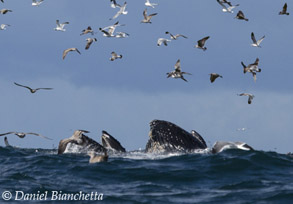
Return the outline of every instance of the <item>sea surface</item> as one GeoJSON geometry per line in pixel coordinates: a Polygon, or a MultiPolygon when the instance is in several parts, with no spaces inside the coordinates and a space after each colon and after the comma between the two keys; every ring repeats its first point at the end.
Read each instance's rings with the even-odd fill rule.
{"type": "Polygon", "coordinates": [[[92,164],[88,164],[89,156],[81,154],[69,154],[57,155],[57,150],[33,149],[19,149],[0,147],[0,203],[131,203],[174,203],[178,204],[189,203],[231,203],[235,204],[246,203],[293,203],[293,157],[274,152],[232,150],[232,149],[213,155],[207,152],[188,154],[179,154],[159,155],[147,154],[137,151],[119,155],[111,155],[108,162],[92,164]]]}

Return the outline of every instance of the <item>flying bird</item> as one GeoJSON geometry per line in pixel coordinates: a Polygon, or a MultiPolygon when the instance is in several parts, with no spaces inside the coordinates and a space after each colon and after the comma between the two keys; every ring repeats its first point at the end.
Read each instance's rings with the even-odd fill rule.
{"type": "Polygon", "coordinates": [[[113,25],[111,25],[104,28],[99,28],[100,31],[103,32],[103,36],[110,37],[115,37],[114,32],[116,28],[116,27],[121,26],[125,26],[125,24],[119,24],[119,21],[118,21],[113,25]]]}
{"type": "Polygon", "coordinates": [[[85,49],[88,50],[92,43],[97,41],[97,39],[95,38],[88,38],[86,39],[87,43],[85,49]]]}
{"type": "Polygon", "coordinates": [[[42,4],[44,0],[38,0],[40,1],[34,0],[32,0],[32,6],[40,6],[41,2],[42,4]]]}
{"type": "Polygon", "coordinates": [[[75,51],[79,53],[80,54],[81,54],[79,50],[76,48],[69,48],[63,51],[62,59],[64,60],[68,52],[75,51]]]}
{"type": "Polygon", "coordinates": [[[197,45],[195,45],[195,47],[201,49],[205,51],[207,49],[205,46],[204,48],[205,42],[211,37],[209,36],[205,37],[204,38],[197,41],[197,45]]]}
{"type": "Polygon", "coordinates": [[[113,61],[119,58],[121,59],[122,57],[122,55],[119,55],[114,52],[114,51],[111,53],[112,57],[111,55],[110,61],[113,61]]]}
{"type": "Polygon", "coordinates": [[[260,44],[263,40],[265,37],[266,36],[264,36],[257,41],[256,41],[253,31],[251,34],[251,38],[253,42],[251,45],[252,46],[257,47],[261,47],[260,44]]]}
{"type": "Polygon", "coordinates": [[[165,46],[169,45],[166,43],[171,42],[171,40],[163,38],[159,38],[157,41],[157,46],[161,46],[162,42],[165,46]]]}
{"type": "Polygon", "coordinates": [[[2,14],[6,14],[8,12],[12,12],[12,10],[6,9],[1,9],[0,12],[2,14]]]}
{"type": "Polygon", "coordinates": [[[256,72],[261,72],[261,70],[262,69],[258,68],[259,58],[256,58],[255,62],[253,64],[249,64],[247,67],[242,61],[241,63],[243,67],[243,70],[244,74],[247,72],[253,73],[252,74],[255,82],[256,80],[256,72]]]}
{"type": "Polygon", "coordinates": [[[4,0],[1,0],[2,3],[4,3],[4,0]]]}
{"type": "Polygon", "coordinates": [[[223,7],[222,11],[224,12],[233,13],[234,12],[233,9],[237,7],[238,5],[239,7],[239,4],[232,6],[230,2],[228,3],[230,3],[229,6],[230,7],[227,7],[223,4],[225,3],[227,3],[219,0],[216,1],[223,7]]]}
{"type": "Polygon", "coordinates": [[[279,12],[279,15],[289,15],[289,13],[287,11],[287,3],[285,3],[283,7],[282,11],[279,12]]]}
{"type": "Polygon", "coordinates": [[[150,7],[155,8],[154,6],[159,5],[155,3],[152,3],[148,0],[146,0],[145,5],[146,6],[150,7]]]}
{"type": "Polygon", "coordinates": [[[125,15],[129,12],[127,11],[125,11],[127,3],[125,2],[123,6],[120,6],[120,10],[111,18],[109,19],[111,20],[115,19],[122,14],[125,15]]]}
{"type": "Polygon", "coordinates": [[[191,74],[186,72],[182,72],[181,69],[180,59],[178,59],[174,67],[175,67],[175,70],[171,72],[167,73],[167,78],[171,77],[174,78],[180,78],[185,81],[187,82],[187,81],[183,76],[183,74],[193,75],[191,74]]]}
{"type": "Polygon", "coordinates": [[[252,100],[255,96],[253,94],[247,93],[242,93],[237,95],[242,96],[248,96],[248,104],[251,104],[252,102],[252,100]]]}
{"type": "Polygon", "coordinates": [[[1,24],[0,26],[0,30],[6,30],[7,27],[11,25],[8,24],[1,24]]]}
{"type": "Polygon", "coordinates": [[[244,14],[241,10],[239,11],[238,12],[235,18],[241,20],[243,20],[248,21],[247,17],[246,19],[244,14]]]}
{"type": "Polygon", "coordinates": [[[118,38],[125,38],[129,36],[129,34],[124,32],[116,32],[116,33],[115,37],[118,38]]]}
{"type": "Polygon", "coordinates": [[[224,3],[225,3],[229,5],[230,6],[234,6],[231,4],[232,3],[226,0],[222,0],[219,2],[224,3]]]}
{"type": "Polygon", "coordinates": [[[118,4],[117,5],[116,0],[110,0],[111,4],[112,9],[113,8],[120,7],[122,6],[118,4]]]}
{"type": "Polygon", "coordinates": [[[180,34],[172,35],[170,32],[166,31],[165,34],[169,34],[171,39],[174,40],[178,40],[176,39],[180,37],[187,38],[185,35],[180,34]]]}
{"type": "Polygon", "coordinates": [[[37,91],[42,89],[45,90],[51,90],[54,88],[39,88],[33,89],[27,86],[22,85],[15,82],[14,83],[15,85],[29,89],[31,93],[35,93],[37,91]]]}
{"type": "Polygon", "coordinates": [[[56,28],[53,29],[56,31],[61,31],[65,32],[67,30],[63,28],[65,27],[64,26],[70,23],[68,22],[60,23],[59,20],[56,20],[56,28]]]}
{"type": "Polygon", "coordinates": [[[152,13],[154,14],[147,15],[147,10],[146,8],[143,12],[144,19],[140,22],[143,23],[153,23],[150,21],[153,16],[157,15],[157,13],[152,13]]]}
{"type": "Polygon", "coordinates": [[[84,35],[90,33],[91,33],[93,36],[94,32],[91,27],[92,26],[89,26],[85,29],[81,31],[83,32],[79,35],[84,35]]]}
{"type": "Polygon", "coordinates": [[[218,77],[223,78],[222,76],[216,73],[210,73],[209,76],[210,74],[210,80],[212,84],[218,77]]]}
{"type": "Polygon", "coordinates": [[[0,134],[0,136],[9,135],[9,134],[13,134],[19,137],[19,138],[23,138],[27,135],[32,135],[39,136],[46,139],[52,140],[52,139],[36,133],[31,132],[27,133],[21,132],[8,132],[6,133],[0,134]]]}

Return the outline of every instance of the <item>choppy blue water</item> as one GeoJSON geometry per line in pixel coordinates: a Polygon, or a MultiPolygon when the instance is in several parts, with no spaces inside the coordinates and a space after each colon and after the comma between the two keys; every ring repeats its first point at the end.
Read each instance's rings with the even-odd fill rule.
{"type": "MultiPolygon", "coordinates": [[[[43,194],[47,192],[47,200],[34,202],[38,203],[88,203],[84,201],[51,201],[52,192],[57,192],[61,195],[66,194],[77,194],[81,191],[85,194],[95,192],[102,197],[102,201],[88,201],[94,203],[215,203],[293,203],[293,157],[272,152],[229,150],[215,155],[209,154],[163,155],[152,155],[136,152],[109,157],[109,161],[105,163],[88,164],[89,157],[85,155],[71,154],[57,155],[55,150],[17,149],[0,147],[0,193],[9,191],[13,194],[9,203],[17,203],[22,202],[15,199],[16,191],[21,191],[25,194],[43,194]]],[[[21,192],[16,196],[21,200],[21,192]]],[[[0,198],[0,203],[8,202],[0,198]]],[[[30,203],[33,201],[24,201],[30,203]]]]}

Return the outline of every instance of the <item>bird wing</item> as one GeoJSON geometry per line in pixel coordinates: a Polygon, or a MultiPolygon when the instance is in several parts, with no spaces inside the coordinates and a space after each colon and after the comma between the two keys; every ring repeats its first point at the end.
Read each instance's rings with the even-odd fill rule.
{"type": "Polygon", "coordinates": [[[87,43],[85,48],[86,50],[89,49],[90,45],[92,44],[93,40],[87,40],[87,43]]]}
{"type": "Polygon", "coordinates": [[[0,136],[8,135],[9,134],[13,134],[17,132],[6,132],[8,133],[4,133],[0,134],[0,136]]]}
{"type": "Polygon", "coordinates": [[[193,75],[191,73],[185,72],[181,72],[182,74],[193,75]]]}
{"type": "Polygon", "coordinates": [[[33,89],[27,86],[22,85],[15,82],[14,83],[15,85],[26,88],[30,90],[31,90],[33,89]]]}
{"type": "Polygon", "coordinates": [[[144,19],[147,20],[147,10],[146,8],[143,12],[144,19]]]}
{"type": "Polygon", "coordinates": [[[180,78],[185,81],[188,82],[183,76],[182,74],[180,78]]]}
{"type": "Polygon", "coordinates": [[[227,7],[223,4],[224,3],[219,0],[216,1],[223,7],[223,8],[227,10],[227,7]]]}
{"type": "Polygon", "coordinates": [[[41,90],[39,89],[48,90],[52,90],[54,88],[37,88],[34,90],[41,90]]]}
{"type": "Polygon", "coordinates": [[[207,39],[208,41],[209,37],[209,36],[206,37],[198,41],[198,45],[201,47],[203,47],[207,39]]]}
{"type": "Polygon", "coordinates": [[[34,136],[39,136],[46,139],[52,140],[52,139],[39,134],[30,132],[29,133],[25,133],[27,134],[36,135],[34,136]]]}
{"type": "Polygon", "coordinates": [[[79,50],[76,48],[75,47],[75,51],[76,51],[80,54],[81,54],[79,50]]]}
{"type": "Polygon", "coordinates": [[[180,37],[180,36],[187,39],[188,37],[185,36],[181,34],[177,34],[176,37],[180,37]]]}
{"type": "Polygon", "coordinates": [[[283,7],[283,13],[286,13],[287,11],[287,3],[285,3],[283,7]]]}
{"type": "Polygon", "coordinates": [[[254,44],[257,44],[257,42],[255,38],[253,31],[251,34],[251,38],[254,44]]]}
{"type": "Polygon", "coordinates": [[[175,67],[175,71],[181,72],[181,68],[180,59],[178,59],[174,67],[175,67]]]}
{"type": "Polygon", "coordinates": [[[56,20],[56,23],[58,27],[61,27],[59,20],[56,20]]]}
{"type": "Polygon", "coordinates": [[[121,9],[124,7],[120,7],[120,9],[112,18],[109,19],[111,20],[116,19],[120,14],[121,16],[122,10],[121,9]]]}
{"type": "Polygon", "coordinates": [[[264,36],[258,40],[257,43],[258,44],[259,44],[264,40],[265,36],[264,36]]]}
{"type": "Polygon", "coordinates": [[[116,54],[118,53],[112,52],[111,54],[113,58],[117,58],[118,55],[116,54]]]}
{"type": "Polygon", "coordinates": [[[149,16],[150,18],[158,14],[156,13],[151,14],[149,16]]]}
{"type": "Polygon", "coordinates": [[[72,51],[70,47],[69,49],[64,50],[63,52],[62,59],[64,60],[66,56],[69,51],[72,51]]]}

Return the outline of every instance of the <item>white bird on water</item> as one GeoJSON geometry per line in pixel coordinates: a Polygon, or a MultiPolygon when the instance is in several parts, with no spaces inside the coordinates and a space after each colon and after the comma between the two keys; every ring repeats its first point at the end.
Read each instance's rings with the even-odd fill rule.
{"type": "Polygon", "coordinates": [[[67,30],[63,28],[65,27],[64,26],[70,23],[68,22],[60,23],[59,20],[56,20],[56,28],[53,29],[56,31],[61,31],[65,32],[67,30]]]}
{"type": "Polygon", "coordinates": [[[148,0],[146,0],[145,5],[146,6],[150,7],[155,8],[154,6],[159,5],[155,3],[152,3],[148,0]]]}

